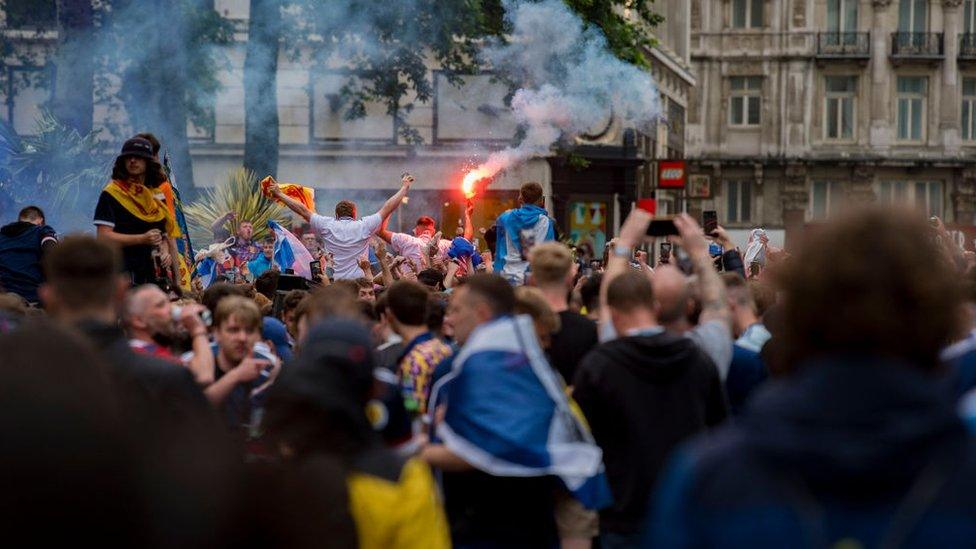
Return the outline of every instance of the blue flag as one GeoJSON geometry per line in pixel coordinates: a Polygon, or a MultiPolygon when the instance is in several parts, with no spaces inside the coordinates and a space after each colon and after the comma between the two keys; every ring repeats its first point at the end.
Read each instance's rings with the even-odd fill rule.
{"type": "Polygon", "coordinates": [[[579,417],[573,413],[561,379],[548,363],[537,341],[531,319],[527,316],[499,318],[477,328],[471,335],[455,359],[450,373],[436,383],[432,391],[430,414],[438,404],[446,403],[445,419],[437,426],[436,435],[447,448],[476,468],[491,475],[509,477],[557,476],[581,504],[590,509],[599,509],[610,505],[612,501],[602,462],[602,452],[579,417]]]}

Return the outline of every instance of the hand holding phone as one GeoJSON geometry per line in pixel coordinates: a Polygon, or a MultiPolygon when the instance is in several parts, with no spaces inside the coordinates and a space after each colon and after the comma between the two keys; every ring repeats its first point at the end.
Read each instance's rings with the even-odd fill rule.
{"type": "Polygon", "coordinates": [[[706,236],[715,236],[718,226],[718,222],[717,211],[713,210],[708,210],[703,212],[702,216],[703,226],[703,230],[706,236]]]}
{"type": "Polygon", "coordinates": [[[660,254],[659,258],[660,263],[665,264],[669,263],[671,255],[672,249],[672,244],[669,242],[662,242],[660,245],[660,254]]]}

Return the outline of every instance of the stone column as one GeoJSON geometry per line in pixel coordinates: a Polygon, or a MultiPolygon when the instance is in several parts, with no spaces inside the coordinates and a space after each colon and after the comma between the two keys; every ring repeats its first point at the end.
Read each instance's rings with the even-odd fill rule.
{"type": "Polygon", "coordinates": [[[892,0],[873,0],[873,22],[871,28],[871,87],[871,109],[870,142],[872,147],[886,149],[891,146],[894,136],[889,115],[889,105],[890,89],[888,62],[891,44],[891,29],[885,25],[886,16],[892,0]]]}
{"type": "Polygon", "coordinates": [[[961,98],[958,65],[959,33],[962,15],[959,8],[963,0],[943,0],[944,29],[944,54],[941,102],[940,106],[941,112],[939,127],[945,152],[949,154],[958,153],[960,146],[960,106],[961,98]]]}
{"type": "Polygon", "coordinates": [[[854,206],[864,205],[874,203],[877,199],[873,186],[873,170],[863,165],[858,165],[853,169],[850,184],[846,193],[847,205],[854,206]]]}
{"type": "Polygon", "coordinates": [[[793,249],[799,245],[802,238],[809,198],[809,193],[806,182],[807,176],[806,166],[799,164],[789,164],[786,168],[783,183],[781,187],[780,194],[782,205],[782,213],[785,236],[784,241],[786,249],[793,249]]]}

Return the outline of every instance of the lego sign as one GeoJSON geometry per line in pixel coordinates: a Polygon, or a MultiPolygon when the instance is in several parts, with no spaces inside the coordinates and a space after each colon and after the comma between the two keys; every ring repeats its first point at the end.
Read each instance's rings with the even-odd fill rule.
{"type": "Polygon", "coordinates": [[[976,252],[976,226],[952,224],[946,224],[946,229],[950,237],[956,244],[959,248],[965,251],[972,251],[976,252]]]}
{"type": "Polygon", "coordinates": [[[673,189],[681,189],[685,187],[686,183],[686,175],[685,162],[682,160],[670,160],[668,161],[659,161],[658,166],[658,188],[673,189]]]}

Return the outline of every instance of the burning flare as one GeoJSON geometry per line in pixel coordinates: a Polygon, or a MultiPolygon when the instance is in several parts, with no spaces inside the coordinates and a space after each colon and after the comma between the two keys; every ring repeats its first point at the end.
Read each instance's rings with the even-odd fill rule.
{"type": "Polygon", "coordinates": [[[465,175],[462,182],[462,190],[466,198],[469,199],[473,198],[477,193],[476,183],[491,176],[490,172],[483,167],[479,167],[472,170],[465,175]]]}

